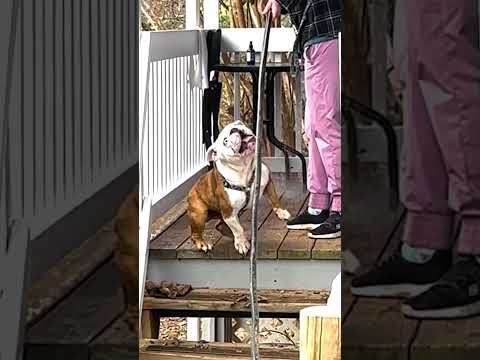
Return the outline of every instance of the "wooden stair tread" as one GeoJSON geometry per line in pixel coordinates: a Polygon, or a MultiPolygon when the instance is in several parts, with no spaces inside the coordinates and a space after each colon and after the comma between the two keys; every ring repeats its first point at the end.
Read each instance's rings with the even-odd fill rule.
{"type": "Polygon", "coordinates": [[[55,266],[45,273],[29,290],[27,296],[27,323],[30,324],[45,314],[80,283],[86,279],[96,268],[112,255],[115,238],[112,228],[113,224],[107,224],[93,236],[68,254],[55,266]]]}
{"type": "Polygon", "coordinates": [[[103,331],[90,345],[90,360],[107,360],[109,359],[122,360],[134,359],[138,357],[138,335],[131,330],[128,325],[126,314],[123,314],[110,326],[103,331]]]}
{"type": "MultiPolygon", "coordinates": [[[[144,360],[162,360],[185,359],[220,360],[234,359],[241,360],[246,360],[251,359],[250,345],[246,344],[228,343],[218,343],[190,342],[168,343],[156,340],[147,340],[141,347],[139,359],[144,360]]],[[[276,344],[270,345],[260,345],[260,355],[262,359],[281,360],[295,360],[299,359],[299,350],[292,345],[276,344]]]]}
{"type": "Polygon", "coordinates": [[[58,345],[87,345],[108,325],[123,312],[123,296],[117,272],[112,261],[109,261],[77,288],[66,298],[29,329],[27,335],[27,342],[30,346],[35,345],[51,346],[52,348],[58,345]]]}
{"type": "MultiPolygon", "coordinates": [[[[185,296],[173,299],[146,297],[144,300],[144,310],[188,310],[203,311],[250,312],[249,293],[248,289],[218,289],[206,288],[204,289],[194,289],[185,296]]],[[[328,291],[324,290],[268,290],[258,290],[259,302],[259,311],[265,313],[297,313],[302,309],[307,307],[326,304],[328,297],[328,291]]]]}

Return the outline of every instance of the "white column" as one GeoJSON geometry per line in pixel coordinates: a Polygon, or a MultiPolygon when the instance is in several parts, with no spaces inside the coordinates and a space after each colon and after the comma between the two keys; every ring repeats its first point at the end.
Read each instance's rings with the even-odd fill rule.
{"type": "Polygon", "coordinates": [[[203,8],[204,28],[207,29],[218,29],[219,27],[219,0],[203,0],[203,8]]]}
{"type": "Polygon", "coordinates": [[[200,25],[200,0],[185,0],[185,29],[195,29],[199,27],[200,25]]]}

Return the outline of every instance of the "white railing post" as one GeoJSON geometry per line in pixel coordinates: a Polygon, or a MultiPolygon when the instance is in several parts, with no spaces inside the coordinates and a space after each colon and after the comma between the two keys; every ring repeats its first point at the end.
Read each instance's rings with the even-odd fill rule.
{"type": "Polygon", "coordinates": [[[218,29],[219,27],[219,0],[204,0],[203,3],[203,8],[204,28],[207,29],[218,29]]]}
{"type": "MultiPolygon", "coordinates": [[[[283,83],[282,74],[280,73],[275,77],[274,82],[274,116],[275,132],[275,136],[279,139],[283,139],[283,131],[282,112],[283,114],[282,107],[283,100],[282,97],[282,87],[283,83]]],[[[274,62],[281,62],[281,53],[274,53],[274,62]]],[[[274,147],[275,151],[274,156],[282,156],[282,152],[278,148],[274,147]]]]}
{"type": "Polygon", "coordinates": [[[143,203],[145,186],[144,184],[145,178],[144,166],[149,165],[144,163],[144,144],[147,121],[147,114],[146,112],[148,107],[147,103],[148,97],[149,75],[150,68],[149,64],[150,60],[150,47],[151,41],[149,32],[140,32],[139,51],[139,125],[139,143],[138,141],[139,149],[139,168],[141,180],[139,186],[140,203],[143,203]]]}
{"type": "Polygon", "coordinates": [[[195,29],[199,27],[200,27],[200,0],[186,0],[185,3],[185,28],[188,30],[195,29]]]}

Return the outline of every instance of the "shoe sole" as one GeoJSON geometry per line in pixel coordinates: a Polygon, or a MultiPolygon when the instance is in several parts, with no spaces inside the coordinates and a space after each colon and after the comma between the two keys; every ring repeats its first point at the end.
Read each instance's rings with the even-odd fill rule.
{"type": "Polygon", "coordinates": [[[448,308],[431,310],[417,310],[413,309],[410,305],[404,304],[401,306],[401,310],[404,315],[408,317],[423,319],[446,319],[463,318],[475,316],[480,314],[480,300],[468,305],[457,307],[448,308]]]}
{"type": "Polygon", "coordinates": [[[309,238],[316,239],[330,239],[337,238],[341,237],[341,231],[340,231],[333,233],[329,234],[317,235],[310,233],[308,235],[309,238]]]}
{"type": "Polygon", "coordinates": [[[408,298],[416,296],[430,289],[434,285],[432,284],[419,285],[407,284],[385,285],[374,286],[358,287],[351,287],[351,293],[356,296],[367,297],[375,297],[404,298],[408,298]]]}
{"type": "Polygon", "coordinates": [[[291,230],[313,230],[319,226],[321,225],[319,224],[300,224],[296,225],[287,225],[287,228],[291,230]]]}

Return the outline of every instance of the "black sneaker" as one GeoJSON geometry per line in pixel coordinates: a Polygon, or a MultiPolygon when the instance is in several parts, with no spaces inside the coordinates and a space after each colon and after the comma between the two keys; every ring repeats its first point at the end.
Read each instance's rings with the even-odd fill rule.
{"type": "Polygon", "coordinates": [[[322,210],[319,215],[311,215],[307,210],[294,218],[287,221],[287,228],[293,230],[311,230],[317,227],[325,221],[329,216],[329,210],[322,210]]]}
{"type": "Polygon", "coordinates": [[[317,239],[328,239],[337,238],[341,236],[341,213],[337,212],[331,212],[328,218],[320,225],[307,234],[310,238],[317,239]]]}
{"type": "Polygon", "coordinates": [[[435,319],[444,318],[457,318],[468,317],[480,314],[480,264],[473,257],[456,264],[433,286],[427,291],[406,301],[402,306],[402,311],[405,315],[410,317],[435,319]]]}
{"type": "Polygon", "coordinates": [[[357,277],[352,280],[351,293],[356,296],[377,297],[397,297],[399,298],[415,296],[427,290],[447,272],[451,265],[451,255],[450,251],[436,251],[430,260],[425,263],[419,264],[410,262],[404,259],[398,250],[389,258],[384,262],[366,273],[357,277]]]}

